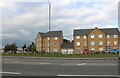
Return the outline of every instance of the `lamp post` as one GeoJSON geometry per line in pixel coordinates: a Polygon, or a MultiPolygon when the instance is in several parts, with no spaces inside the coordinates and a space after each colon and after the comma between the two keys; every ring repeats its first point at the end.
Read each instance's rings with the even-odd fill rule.
{"type": "Polygon", "coordinates": [[[50,56],[50,31],[51,19],[51,4],[49,0],[48,0],[49,6],[49,53],[48,53],[50,56]]]}

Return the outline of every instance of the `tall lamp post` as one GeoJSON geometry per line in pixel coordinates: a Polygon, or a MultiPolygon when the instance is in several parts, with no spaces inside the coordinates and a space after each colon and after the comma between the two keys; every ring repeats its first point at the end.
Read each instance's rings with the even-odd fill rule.
{"type": "Polygon", "coordinates": [[[48,53],[50,56],[50,31],[51,19],[51,4],[49,0],[48,0],[49,6],[49,53],[48,53]]]}

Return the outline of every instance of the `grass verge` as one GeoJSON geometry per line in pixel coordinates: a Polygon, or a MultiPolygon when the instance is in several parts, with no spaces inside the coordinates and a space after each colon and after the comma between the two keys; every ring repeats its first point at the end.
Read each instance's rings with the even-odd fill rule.
{"type": "Polygon", "coordinates": [[[81,54],[77,55],[77,54],[70,55],[56,54],[49,54],[51,55],[43,54],[44,55],[38,54],[0,54],[1,57],[1,55],[4,56],[21,56],[34,57],[57,57],[61,58],[59,57],[63,58],[62,57],[75,58],[105,58],[114,57],[118,57],[118,54],[99,54],[85,55],[81,54]]]}

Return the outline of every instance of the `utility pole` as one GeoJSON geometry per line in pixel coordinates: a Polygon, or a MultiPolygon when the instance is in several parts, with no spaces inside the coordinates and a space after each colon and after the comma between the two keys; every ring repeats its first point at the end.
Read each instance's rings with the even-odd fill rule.
{"type": "Polygon", "coordinates": [[[50,31],[51,19],[51,4],[49,0],[48,0],[49,6],[49,53],[48,53],[50,56],[50,31]]]}

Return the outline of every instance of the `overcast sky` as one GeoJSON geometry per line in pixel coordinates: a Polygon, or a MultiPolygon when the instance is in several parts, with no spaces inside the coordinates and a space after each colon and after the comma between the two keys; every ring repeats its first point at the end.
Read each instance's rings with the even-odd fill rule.
{"type": "MultiPolygon", "coordinates": [[[[91,1],[93,2],[88,1],[88,0],[84,2],[74,2],[71,0],[66,0],[58,1],[50,0],[52,6],[51,13],[51,30],[55,31],[58,30],[62,30],[63,32],[64,38],[72,40],[73,38],[73,30],[76,29],[86,29],[98,27],[99,28],[118,28],[118,2],[116,1],[113,2],[113,1],[108,0],[108,2],[104,2],[95,1],[97,2],[91,1]]],[[[9,43],[16,42],[19,47],[23,46],[26,43],[28,46],[33,40],[34,42],[38,32],[47,32],[48,30],[48,11],[49,13],[48,6],[48,2],[43,2],[43,1],[41,2],[0,2],[0,7],[2,7],[2,15],[0,12],[1,17],[0,20],[2,20],[2,30],[0,30],[1,31],[0,36],[2,40],[2,46],[9,43]]]]}

